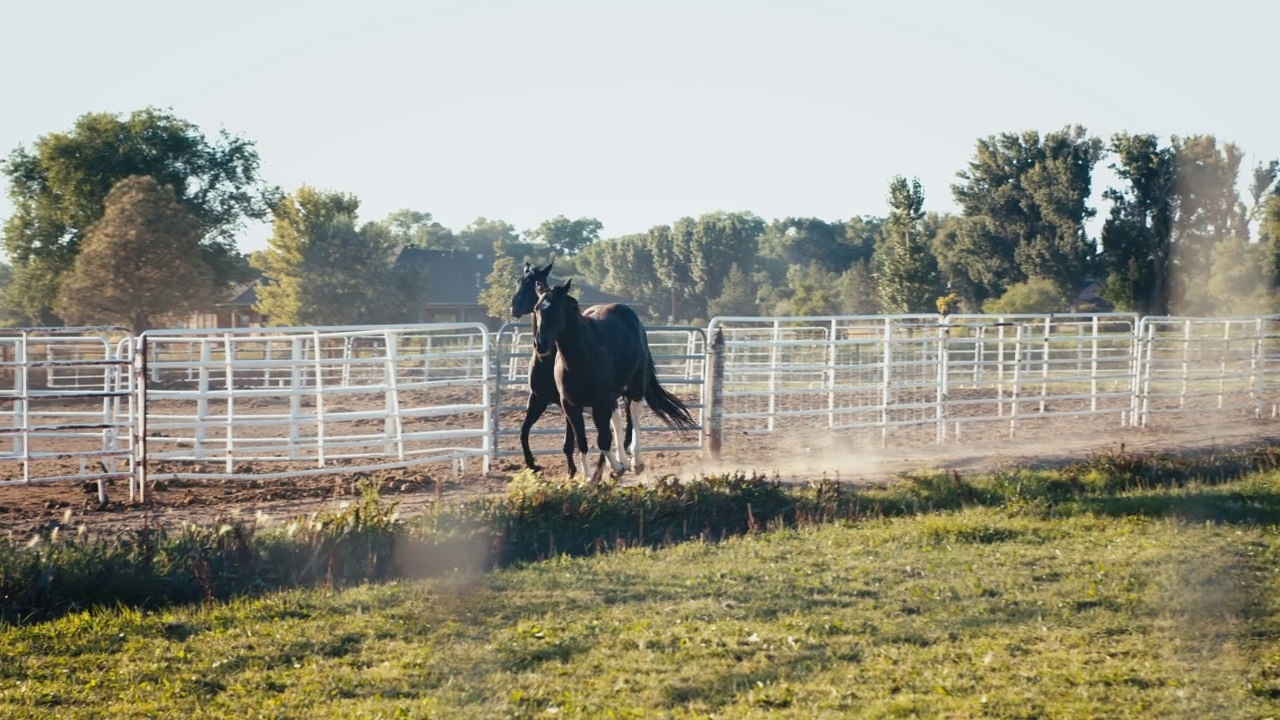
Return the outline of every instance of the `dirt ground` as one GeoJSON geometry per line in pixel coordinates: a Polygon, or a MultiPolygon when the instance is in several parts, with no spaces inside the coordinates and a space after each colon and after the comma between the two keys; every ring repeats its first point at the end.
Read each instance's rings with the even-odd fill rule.
{"type": "MultiPolygon", "coordinates": [[[[964,474],[1003,468],[1055,466],[1120,449],[1138,453],[1239,448],[1280,442],[1280,421],[1200,416],[1161,416],[1147,429],[1124,428],[1097,418],[1057,418],[1023,426],[1012,439],[1001,422],[966,434],[963,442],[931,443],[925,438],[932,428],[904,429],[890,438],[890,447],[881,447],[880,437],[816,431],[763,433],[747,431],[727,432],[720,463],[688,451],[658,451],[646,454],[647,473],[623,478],[625,482],[640,482],[665,474],[694,478],[697,474],[742,470],[776,474],[782,481],[807,482],[826,477],[856,483],[889,482],[903,472],[927,468],[954,470],[964,474]]],[[[500,458],[486,475],[476,464],[456,477],[446,464],[385,471],[284,479],[222,480],[160,479],[149,489],[147,505],[128,504],[128,482],[121,480],[109,485],[109,504],[98,508],[96,483],[64,483],[0,487],[0,532],[21,539],[56,528],[107,536],[150,525],[173,527],[186,523],[249,521],[268,525],[311,513],[336,509],[355,498],[357,481],[365,477],[380,479],[383,495],[398,504],[400,514],[411,517],[436,503],[501,491],[523,464],[519,458],[500,458]]],[[[547,450],[548,437],[535,452],[549,474],[564,474],[566,467],[559,449],[547,450]]]]}

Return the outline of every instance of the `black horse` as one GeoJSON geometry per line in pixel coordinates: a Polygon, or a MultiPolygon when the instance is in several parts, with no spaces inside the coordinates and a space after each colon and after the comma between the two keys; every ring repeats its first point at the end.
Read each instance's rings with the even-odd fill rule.
{"type": "MultiPolygon", "coordinates": [[[[554,378],[554,357],[545,358],[536,352],[532,356],[529,377],[529,393],[525,417],[521,427],[520,439],[526,467],[539,473],[543,469],[535,461],[530,448],[529,439],[532,427],[543,414],[549,405],[560,405],[560,396],[554,378]]],[[[535,268],[526,261],[523,272],[511,301],[511,314],[517,319],[534,311],[539,293],[548,287],[548,277],[554,263],[548,263],[545,267],[535,268]]],[[[566,419],[565,437],[563,447],[571,477],[577,473],[573,455],[574,436],[572,428],[566,419]]],[[[632,444],[633,422],[632,409],[628,404],[626,416],[625,443],[632,444]]],[[[643,465],[633,465],[633,471],[641,472],[643,465]]]]}
{"type": "MultiPolygon", "coordinates": [[[[636,313],[624,304],[596,305],[584,312],[569,293],[571,280],[562,285],[542,288],[534,309],[536,352],[545,363],[554,358],[554,379],[562,409],[573,430],[584,471],[587,464],[587,442],[583,412],[590,408],[597,431],[597,449],[600,454],[591,479],[600,480],[606,458],[610,460],[615,474],[621,474],[626,466],[625,452],[620,441],[615,458],[609,456],[614,435],[623,437],[618,428],[617,403],[621,397],[627,398],[629,415],[642,399],[670,427],[695,430],[697,425],[682,402],[660,386],[644,329],[636,313]]],[[[639,453],[639,432],[636,428],[631,439],[633,458],[639,453]]]]}

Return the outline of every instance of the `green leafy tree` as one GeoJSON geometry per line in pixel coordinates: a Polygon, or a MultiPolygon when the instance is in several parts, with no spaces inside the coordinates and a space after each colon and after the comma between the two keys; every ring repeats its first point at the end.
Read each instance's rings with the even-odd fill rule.
{"type": "Polygon", "coordinates": [[[402,209],[392,213],[386,218],[378,223],[384,229],[393,245],[432,250],[451,251],[464,249],[464,244],[450,229],[435,221],[431,213],[402,209]]]}
{"type": "Polygon", "coordinates": [[[654,229],[649,232],[618,237],[602,243],[606,248],[603,259],[607,273],[602,289],[642,303],[648,307],[650,319],[664,319],[670,308],[671,289],[666,280],[659,274],[653,249],[655,238],[663,234],[664,230],[654,229]]]}
{"type": "Polygon", "coordinates": [[[840,273],[856,262],[870,257],[873,247],[863,220],[859,217],[847,222],[829,222],[815,218],[788,218],[775,220],[764,227],[759,240],[759,256],[770,262],[776,276],[781,275],[776,270],[816,262],[826,271],[840,273]]]}
{"type": "Polygon", "coordinates": [[[491,271],[486,278],[486,284],[479,294],[478,301],[485,309],[489,317],[500,320],[508,319],[511,314],[512,298],[515,288],[515,282],[520,278],[520,271],[514,258],[506,254],[501,239],[494,241],[493,247],[494,261],[491,271]]]}
{"type": "Polygon", "coordinates": [[[87,229],[72,268],[63,278],[56,303],[57,312],[70,322],[78,324],[127,326],[137,334],[209,304],[214,294],[214,274],[201,253],[202,224],[198,218],[177,200],[174,190],[149,177],[134,176],[118,182],[106,196],[103,216],[87,229]]]}
{"type": "Polygon", "coordinates": [[[940,276],[949,288],[949,295],[955,296],[949,307],[950,312],[976,312],[981,306],[980,298],[984,297],[985,289],[981,283],[970,275],[970,266],[965,260],[959,236],[965,221],[959,216],[949,214],[941,215],[929,213],[924,221],[925,232],[931,236],[930,247],[938,261],[940,276]]]}
{"type": "Polygon", "coordinates": [[[1057,286],[1062,294],[1070,296],[1094,271],[1095,245],[1086,234],[1085,223],[1097,213],[1088,205],[1093,168],[1102,157],[1103,141],[1088,136],[1083,126],[1072,126],[1041,136],[1037,132],[1007,133],[978,140],[976,155],[968,169],[957,174],[962,182],[952,186],[953,193],[965,216],[948,262],[964,266],[966,277],[975,282],[968,290],[975,301],[999,294],[1006,285],[1033,277],[1047,278],[1057,286]]]}
{"type": "Polygon", "coordinates": [[[258,289],[259,301],[257,309],[277,325],[357,324],[382,321],[399,300],[386,290],[395,284],[391,279],[391,241],[382,227],[373,222],[357,229],[358,199],[351,195],[321,191],[304,186],[276,205],[273,231],[267,249],[251,257],[252,264],[263,272],[265,281],[258,289]]]}
{"type": "Polygon", "coordinates": [[[655,237],[654,255],[660,272],[676,289],[684,317],[707,317],[707,299],[717,297],[722,293],[724,280],[733,264],[745,258],[754,258],[758,250],[759,239],[764,229],[764,221],[751,213],[714,212],[702,215],[697,218],[682,218],[672,226],[669,233],[658,233],[655,237]]]}
{"type": "Polygon", "coordinates": [[[529,241],[546,246],[555,257],[571,257],[598,240],[603,225],[599,220],[592,218],[580,218],[572,221],[562,214],[542,223],[527,234],[529,241]]]}
{"type": "Polygon", "coordinates": [[[877,294],[877,278],[873,276],[872,261],[869,259],[856,262],[840,276],[837,285],[839,300],[839,313],[845,315],[880,314],[880,306],[877,294]]]}
{"type": "Polygon", "coordinates": [[[1260,213],[1259,238],[1261,244],[1266,250],[1266,266],[1273,285],[1280,279],[1280,190],[1261,203],[1262,209],[1260,213]]]}
{"type": "Polygon", "coordinates": [[[1240,199],[1237,181],[1244,154],[1233,143],[1220,144],[1211,134],[1171,138],[1176,165],[1175,190],[1176,200],[1171,242],[1173,261],[1170,283],[1170,308],[1180,314],[1207,314],[1215,312],[1207,288],[1212,275],[1215,250],[1223,242],[1234,238],[1243,242],[1248,239],[1247,212],[1240,199]]]}
{"type": "Polygon", "coordinates": [[[88,229],[102,217],[108,192],[119,182],[131,176],[150,176],[162,185],[172,187],[178,201],[199,220],[202,229],[201,252],[221,287],[231,282],[239,266],[233,238],[245,219],[265,219],[279,192],[258,182],[259,159],[253,143],[222,131],[215,140],[208,140],[196,126],[159,109],[149,108],[124,116],[102,113],[87,114],[77,119],[71,130],[40,136],[31,147],[17,147],[0,168],[8,179],[14,212],[4,225],[4,245],[14,266],[14,279],[5,302],[28,322],[54,323],[53,304],[64,276],[72,267],[88,229]]]}
{"type": "Polygon", "coordinates": [[[1219,316],[1246,315],[1270,312],[1273,305],[1272,281],[1268,271],[1268,247],[1264,244],[1252,244],[1240,237],[1233,236],[1223,239],[1214,247],[1211,272],[1207,284],[1207,293],[1212,314],[1219,316]]]}
{"type": "Polygon", "coordinates": [[[592,287],[604,288],[608,280],[608,267],[606,259],[613,239],[606,239],[594,243],[584,249],[572,258],[573,271],[592,287]]]}
{"type": "Polygon", "coordinates": [[[1145,314],[1168,314],[1170,302],[1168,280],[1173,268],[1172,236],[1177,202],[1175,187],[1177,172],[1176,152],[1172,147],[1162,147],[1158,137],[1149,134],[1133,135],[1122,133],[1112,137],[1110,148],[1115,160],[1110,166],[1124,184],[1119,188],[1109,188],[1104,195],[1113,205],[1102,231],[1102,258],[1110,274],[1100,294],[1117,307],[1145,314]]]}
{"type": "Polygon", "coordinates": [[[983,303],[983,313],[1002,315],[1017,314],[1038,314],[1062,312],[1070,309],[1070,303],[1059,287],[1053,281],[1043,278],[1033,278],[1029,280],[1011,285],[1001,297],[989,299],[983,303]]]}
{"type": "Polygon", "coordinates": [[[788,272],[788,285],[792,291],[788,304],[788,314],[796,316],[821,316],[838,314],[840,307],[840,297],[838,283],[839,277],[815,261],[807,265],[792,265],[788,272]]]}
{"type": "Polygon", "coordinates": [[[877,288],[881,306],[887,313],[936,313],[936,298],[940,295],[941,285],[936,259],[929,248],[930,241],[922,228],[924,195],[919,180],[909,182],[899,175],[891,181],[889,195],[890,213],[885,224],[885,238],[877,288]]]}
{"type": "Polygon", "coordinates": [[[709,317],[724,316],[752,316],[757,314],[757,288],[751,277],[743,271],[739,263],[733,263],[723,283],[722,291],[719,296],[708,302],[708,313],[709,317]]]}

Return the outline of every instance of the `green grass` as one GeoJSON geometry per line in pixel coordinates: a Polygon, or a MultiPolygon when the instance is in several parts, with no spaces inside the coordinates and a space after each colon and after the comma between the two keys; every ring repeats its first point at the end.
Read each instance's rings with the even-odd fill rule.
{"type": "MultiPolygon", "coordinates": [[[[693,484],[640,494],[524,481],[500,504],[486,506],[497,547],[541,541],[544,556],[557,532],[563,537],[556,549],[592,554],[586,537],[636,518],[621,514],[626,501],[646,508],[651,526],[630,534],[632,549],[530,562],[511,554],[506,569],[334,588],[269,590],[223,602],[73,611],[51,620],[0,628],[0,716],[7,717],[918,717],[1280,717],[1280,472],[1248,473],[1261,455],[1179,461],[1111,455],[1060,473],[1017,472],[967,481],[940,473],[917,473],[896,488],[857,493],[817,487],[787,507],[772,508],[767,482],[730,490],[693,484]],[[693,508],[707,525],[736,507],[728,498],[756,493],[747,533],[718,543],[658,541],[676,525],[657,516],[693,493],[707,494],[693,508]],[[593,527],[576,535],[553,521],[558,514],[593,527]],[[822,512],[856,518],[822,523],[822,512]]],[[[420,555],[437,566],[479,567],[474,557],[442,558],[420,555]]],[[[366,517],[364,526],[347,520],[346,533],[380,524],[366,517]]]]}

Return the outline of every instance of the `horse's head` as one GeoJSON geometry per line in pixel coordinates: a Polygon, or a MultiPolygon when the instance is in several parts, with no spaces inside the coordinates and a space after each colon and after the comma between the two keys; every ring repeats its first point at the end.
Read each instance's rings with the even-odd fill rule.
{"type": "Polygon", "coordinates": [[[511,300],[511,312],[513,317],[519,318],[533,311],[541,290],[546,288],[548,275],[554,263],[548,263],[544,268],[536,268],[525,262],[523,273],[517,282],[517,289],[511,300]]]}
{"type": "Polygon", "coordinates": [[[537,297],[533,310],[534,316],[534,325],[536,329],[534,338],[536,351],[541,355],[548,355],[554,352],[556,343],[572,314],[578,311],[577,301],[569,293],[572,280],[566,280],[565,284],[549,287],[543,286],[537,297]]]}

